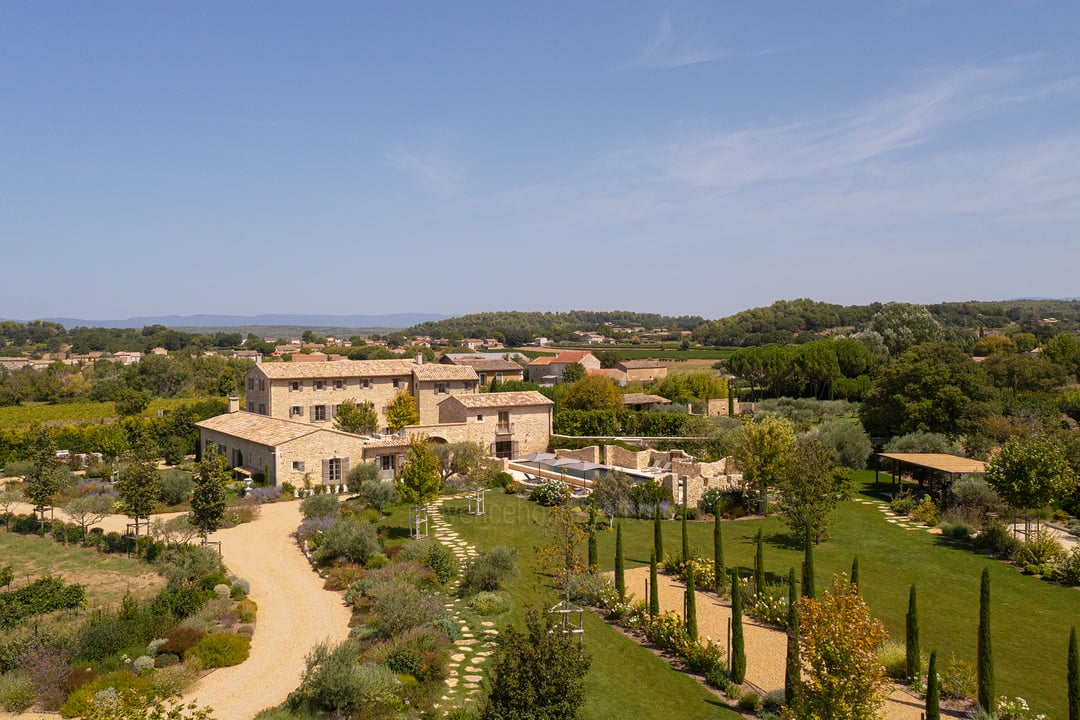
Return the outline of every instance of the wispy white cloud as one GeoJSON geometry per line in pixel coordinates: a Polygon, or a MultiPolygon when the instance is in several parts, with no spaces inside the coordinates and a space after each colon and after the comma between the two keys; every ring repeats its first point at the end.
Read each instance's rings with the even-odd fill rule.
{"type": "Polygon", "coordinates": [[[854,170],[929,143],[970,119],[1000,108],[1055,94],[1075,94],[1080,87],[1074,77],[1033,84],[1017,83],[1024,74],[1028,58],[1013,58],[998,62],[923,73],[923,77],[909,87],[828,116],[695,134],[657,146],[634,148],[617,159],[656,179],[700,189],[736,189],[764,182],[819,178],[827,174],[854,170]]]}
{"type": "Polygon", "coordinates": [[[458,196],[466,189],[467,182],[464,176],[445,165],[428,158],[424,158],[406,149],[398,149],[387,154],[387,159],[394,168],[409,176],[426,190],[442,200],[458,196]]]}
{"type": "Polygon", "coordinates": [[[753,50],[735,50],[723,47],[707,36],[703,22],[694,29],[676,28],[668,11],[658,21],[651,36],[632,58],[618,66],[618,70],[669,69],[739,57],[756,57],[784,52],[779,48],[765,48],[753,50]]]}

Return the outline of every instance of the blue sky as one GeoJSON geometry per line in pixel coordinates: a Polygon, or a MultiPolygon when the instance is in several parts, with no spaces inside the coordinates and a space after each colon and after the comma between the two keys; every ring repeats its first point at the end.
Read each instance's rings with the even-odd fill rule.
{"type": "Polygon", "coordinates": [[[65,3],[29,1],[0,4],[0,317],[72,316],[105,320],[140,314],[467,312],[494,310],[625,309],[718,317],[783,298],[807,297],[842,303],[1080,296],[1080,5],[1074,2],[918,1],[792,3],[726,2],[65,3]]]}

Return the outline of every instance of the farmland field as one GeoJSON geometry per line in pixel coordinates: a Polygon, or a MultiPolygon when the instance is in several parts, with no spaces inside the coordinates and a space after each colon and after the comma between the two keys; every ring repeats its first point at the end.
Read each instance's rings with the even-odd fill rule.
{"type": "MultiPolygon", "coordinates": [[[[0,428],[23,429],[39,424],[52,425],[94,423],[116,418],[115,404],[111,402],[87,402],[27,405],[0,407],[0,428]]],[[[208,398],[173,398],[167,399],[155,398],[141,416],[155,416],[158,410],[171,410],[183,405],[191,404],[208,398]]]]}

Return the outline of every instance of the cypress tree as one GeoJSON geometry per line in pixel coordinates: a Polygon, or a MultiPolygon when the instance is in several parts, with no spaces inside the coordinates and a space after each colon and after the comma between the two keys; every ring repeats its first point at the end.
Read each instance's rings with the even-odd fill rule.
{"type": "Polygon", "coordinates": [[[936,666],[936,651],[932,651],[929,659],[927,689],[925,699],[925,720],[940,720],[940,691],[936,666]]]}
{"type": "Polygon", "coordinates": [[[594,568],[598,567],[598,554],[597,537],[594,529],[590,528],[588,539],[588,564],[590,568],[594,568]]]}
{"type": "Polygon", "coordinates": [[[621,524],[621,521],[617,526],[615,557],[615,588],[618,594],[620,601],[625,601],[626,593],[624,571],[624,563],[621,524]]]}
{"type": "Polygon", "coordinates": [[[657,618],[660,614],[658,592],[658,583],[657,560],[654,551],[650,557],[650,586],[649,609],[650,617],[657,618]]]}
{"type": "Polygon", "coordinates": [[[859,561],[857,555],[852,562],[850,581],[852,592],[858,594],[860,585],[859,576],[859,561]]]}
{"type": "Polygon", "coordinates": [[[785,669],[785,704],[789,707],[793,706],[798,685],[801,681],[801,665],[799,655],[799,621],[797,608],[798,594],[794,568],[790,568],[788,576],[788,613],[787,617],[788,625],[786,662],[785,669]]]}
{"type": "Polygon", "coordinates": [[[715,591],[718,595],[722,594],[725,584],[726,576],[727,572],[725,566],[722,536],[719,513],[714,518],[713,532],[715,591]]]}
{"type": "Polygon", "coordinates": [[[689,561],[689,548],[687,522],[687,508],[685,502],[682,511],[681,531],[682,549],[682,558],[684,562],[689,561]]]}
{"type": "Polygon", "coordinates": [[[754,573],[755,594],[760,597],[765,595],[765,579],[764,556],[763,529],[759,528],[756,539],[756,549],[754,573]]]}
{"type": "Polygon", "coordinates": [[[696,607],[696,597],[693,564],[687,566],[687,581],[685,595],[686,618],[685,621],[687,634],[692,641],[696,642],[698,638],[697,618],[696,607]]]}
{"type": "Polygon", "coordinates": [[[745,681],[746,663],[742,619],[742,593],[737,570],[732,569],[732,617],[731,680],[738,685],[745,681]]]}
{"type": "Polygon", "coordinates": [[[1075,626],[1071,628],[1068,653],[1068,680],[1067,685],[1068,691],[1068,720],[1080,720],[1080,649],[1078,649],[1077,633],[1075,626]]]}
{"type": "Polygon", "coordinates": [[[995,705],[995,683],[991,644],[990,613],[990,577],[988,568],[984,568],[981,576],[980,593],[980,616],[978,633],[977,656],[977,698],[979,707],[985,712],[989,713],[993,712],[995,705]]]}
{"type": "Polygon", "coordinates": [[[662,523],[661,518],[660,505],[658,502],[655,507],[654,518],[654,550],[657,562],[663,562],[664,557],[663,548],[662,523]]]}
{"type": "Polygon", "coordinates": [[[816,598],[815,587],[815,575],[813,555],[813,545],[810,533],[808,530],[805,535],[804,556],[803,577],[802,596],[807,597],[812,599],[816,598]]]}
{"type": "Polygon", "coordinates": [[[921,661],[919,643],[919,632],[916,597],[916,587],[914,583],[910,588],[909,595],[909,605],[906,617],[906,673],[909,681],[914,681],[919,677],[921,661]]]}

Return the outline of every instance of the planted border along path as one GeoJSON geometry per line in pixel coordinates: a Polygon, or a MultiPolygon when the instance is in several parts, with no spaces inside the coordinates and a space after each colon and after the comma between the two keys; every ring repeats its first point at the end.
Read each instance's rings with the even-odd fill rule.
{"type": "MultiPolygon", "coordinates": [[[[493,654],[498,633],[492,620],[479,621],[471,617],[463,598],[446,595],[445,608],[458,626],[459,632],[449,663],[449,673],[445,682],[446,691],[441,697],[440,705],[447,714],[450,708],[464,705],[480,692],[484,665],[493,654]]],[[[439,497],[428,509],[428,517],[434,539],[450,548],[460,564],[477,554],[475,548],[459,536],[444,519],[441,512],[443,502],[454,497],[439,497]]],[[[450,587],[451,593],[460,586],[460,579],[454,579],[450,587]]]]}
{"type": "MultiPolygon", "coordinates": [[[[323,581],[312,569],[292,534],[301,521],[300,502],[279,502],[261,505],[260,517],[254,521],[210,534],[211,541],[220,541],[223,560],[230,573],[248,580],[251,588],[250,597],[258,606],[256,630],[253,636],[249,658],[238,666],[213,670],[195,683],[183,696],[184,701],[212,707],[214,716],[220,720],[248,720],[266,708],[278,705],[299,686],[305,667],[305,657],[317,643],[326,640],[336,644],[347,639],[351,614],[340,593],[323,590],[323,581]]],[[[124,531],[129,520],[124,515],[111,515],[98,525],[108,530],[124,531]]],[[[34,713],[15,717],[52,719],[61,717],[53,713],[34,713]]],[[[29,512],[30,506],[20,506],[15,510],[29,512]]],[[[55,516],[67,520],[58,508],[55,516]]],[[[167,519],[176,514],[153,516],[167,519]]]]}

